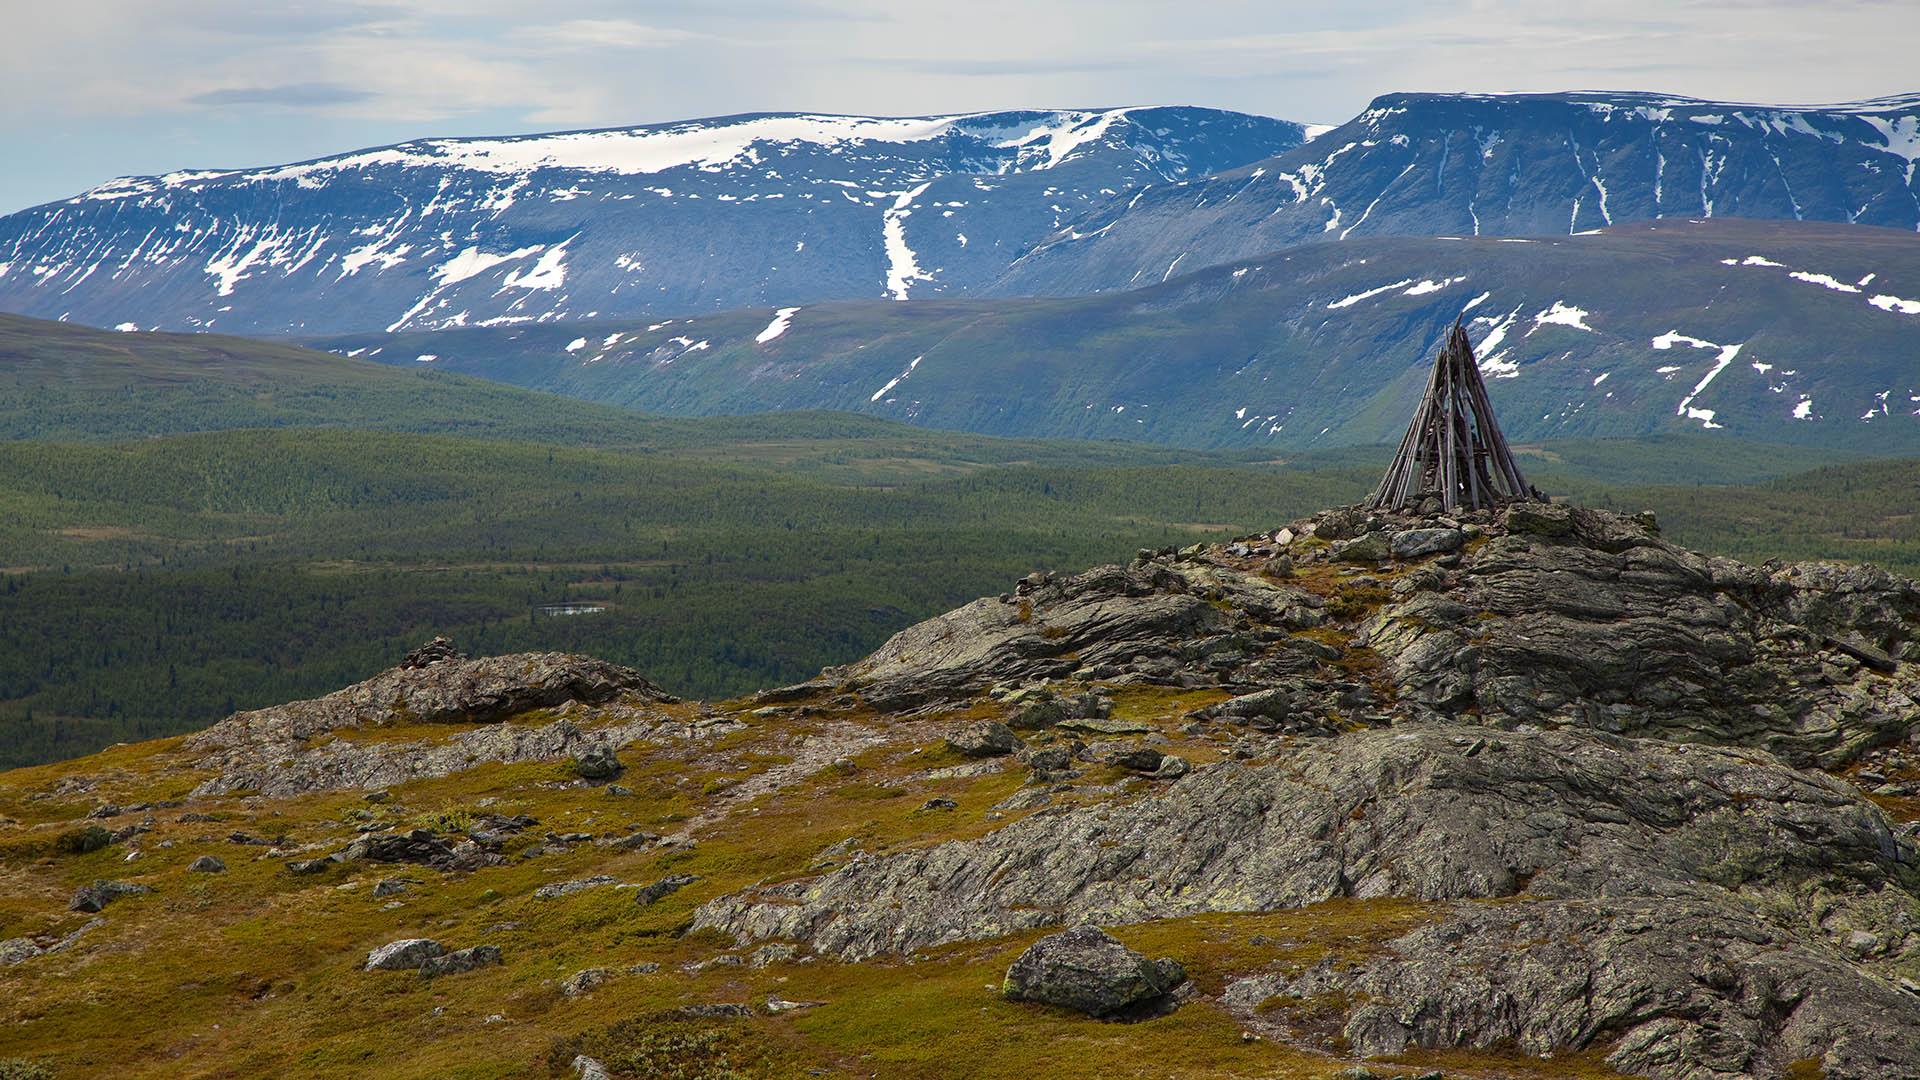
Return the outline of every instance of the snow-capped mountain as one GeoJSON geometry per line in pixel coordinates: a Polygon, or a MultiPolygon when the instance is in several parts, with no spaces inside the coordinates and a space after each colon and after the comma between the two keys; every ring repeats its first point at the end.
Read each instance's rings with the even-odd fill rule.
{"type": "Polygon", "coordinates": [[[1068,224],[1015,264],[993,291],[1007,295],[1078,292],[1141,286],[1200,268],[1318,240],[1377,235],[1540,235],[1576,233],[1616,223],[1663,218],[1743,217],[1859,223],[1913,230],[1920,225],[1920,95],[1812,107],[1749,105],[1630,93],[1567,93],[1532,95],[1391,94],[1378,98],[1356,119],[1276,158],[1222,174],[1158,185],[1068,224]]]}
{"type": "Polygon", "coordinates": [[[110,181],[71,199],[0,217],[0,310],[113,326],[254,333],[307,333],[506,324],[873,297],[906,298],[970,289],[999,277],[1014,259],[1070,219],[1144,186],[1195,177],[1270,157],[1303,141],[1300,124],[1202,108],[1158,107],[899,118],[772,114],[522,137],[424,140],[272,168],[185,172],[110,181]]]}
{"type": "Polygon", "coordinates": [[[1131,290],[1061,298],[959,298],[901,304],[850,302],[659,320],[356,336],[317,342],[337,352],[420,368],[463,372],[653,412],[700,414],[826,408],[998,435],[1130,438],[1201,447],[1309,448],[1397,439],[1424,384],[1440,338],[1456,318],[1465,319],[1505,430],[1517,440],[1676,433],[1906,453],[1920,448],[1920,236],[1910,231],[1819,223],[1685,219],[1534,239],[1369,237],[1301,246],[1131,290]]]}

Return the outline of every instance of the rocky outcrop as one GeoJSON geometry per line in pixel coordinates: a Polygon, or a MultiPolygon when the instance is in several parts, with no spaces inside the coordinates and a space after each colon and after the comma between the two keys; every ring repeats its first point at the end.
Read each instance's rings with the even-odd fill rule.
{"type": "Polygon", "coordinates": [[[269,743],[301,742],[334,730],[422,723],[492,723],[536,708],[550,708],[573,702],[596,704],[623,697],[646,701],[674,700],[635,671],[588,657],[558,653],[531,653],[472,659],[417,650],[401,665],[368,680],[317,699],[239,713],[186,740],[189,750],[215,750],[269,743]]]}
{"type": "Polygon", "coordinates": [[[962,700],[998,682],[1070,677],[1180,685],[1230,685],[1256,689],[1286,675],[1308,672],[1337,651],[1286,632],[1318,623],[1323,598],[1253,575],[1204,566],[1147,561],[1126,567],[1103,567],[1077,576],[1028,578],[1013,595],[982,600],[898,633],[865,661],[826,673],[816,686],[845,686],[879,709],[896,710],[962,700]]]}
{"type": "MultiPolygon", "coordinates": [[[[1796,764],[1841,765],[1903,734],[1920,712],[1920,587],[1876,569],[1815,563],[1757,567],[1689,552],[1662,539],[1653,521],[1563,505],[1527,502],[1498,513],[1389,515],[1339,509],[1224,547],[1144,553],[1136,563],[1069,576],[1033,575],[1000,599],[983,599],[899,633],[870,657],[786,693],[851,692],[882,711],[907,712],[958,705],[991,688],[1042,682],[1220,688],[1242,697],[1219,713],[1279,733],[1331,732],[1345,725],[1470,718],[1495,727],[1553,726],[1767,749],[1796,764]]],[[[1030,707],[1006,717],[1023,724],[1030,707]]]]}
{"type": "Polygon", "coordinates": [[[619,773],[614,751],[662,721],[639,706],[677,701],[635,671],[588,657],[557,653],[532,653],[468,660],[440,638],[407,655],[402,664],[363,682],[321,698],[237,714],[186,740],[186,748],[201,755],[196,764],[218,774],[195,789],[197,796],[247,790],[274,796],[341,788],[378,789],[415,779],[444,776],[483,762],[576,759],[596,779],[619,773]],[[371,727],[457,722],[492,726],[408,742],[362,743],[328,736],[371,727]],[[497,723],[535,709],[577,708],[603,704],[622,712],[613,725],[587,733],[569,716],[536,727],[497,723]]]}
{"type": "Polygon", "coordinates": [[[1492,725],[1551,724],[1681,740],[1764,747],[1795,763],[1844,764],[1865,749],[1902,735],[1920,712],[1920,588],[1871,568],[1803,564],[1764,570],[1693,553],[1665,542],[1643,523],[1564,505],[1524,504],[1513,507],[1486,531],[1484,541],[1453,567],[1414,571],[1402,578],[1364,630],[1368,646],[1385,659],[1398,698],[1416,715],[1475,713],[1492,725]]]}
{"type": "Polygon", "coordinates": [[[345,789],[380,789],[415,780],[446,776],[488,762],[562,761],[588,749],[626,744],[670,725],[662,718],[649,715],[588,730],[569,718],[537,726],[496,724],[435,739],[367,743],[339,740],[320,742],[251,742],[223,748],[201,756],[198,766],[216,770],[218,774],[195,789],[196,796],[251,790],[267,796],[284,796],[313,791],[345,789]]]}
{"type": "Polygon", "coordinates": [[[1310,1019],[1316,1002],[1356,1002],[1333,1020],[1347,1045],[1364,1056],[1396,1055],[1412,1047],[1518,1047],[1532,1056],[1602,1044],[1611,1066],[1632,1075],[1721,1077],[1784,1076],[1795,1062],[1817,1064],[1820,1075],[1838,1080],[1920,1075],[1920,999],[1730,902],[1699,899],[1611,898],[1457,906],[1439,923],[1418,929],[1357,964],[1324,963],[1299,976],[1257,975],[1238,980],[1223,994],[1223,1003],[1250,1026],[1276,1038],[1311,1039],[1273,1005],[1296,1003],[1310,1019]]]}
{"type": "Polygon", "coordinates": [[[713,900],[697,912],[695,925],[750,939],[804,940],[818,952],[853,959],[1067,923],[1123,923],[1213,911],[1255,911],[1295,907],[1339,897],[1667,896],[1805,885],[1837,893],[1886,889],[1914,874],[1920,855],[1877,809],[1842,782],[1788,768],[1763,753],[1560,732],[1510,735],[1475,727],[1430,727],[1360,732],[1310,743],[1270,764],[1229,763],[1198,769],[1160,793],[1133,802],[1025,818],[981,837],[888,856],[859,856],[834,873],[713,900]]]}
{"type": "Polygon", "coordinates": [[[1084,925],[1044,938],[1027,949],[1008,969],[1002,993],[1009,999],[1057,1006],[1100,1018],[1133,1019],[1168,1011],[1175,1005],[1170,996],[1188,978],[1181,965],[1169,958],[1154,960],[1130,949],[1096,926],[1084,925]]]}

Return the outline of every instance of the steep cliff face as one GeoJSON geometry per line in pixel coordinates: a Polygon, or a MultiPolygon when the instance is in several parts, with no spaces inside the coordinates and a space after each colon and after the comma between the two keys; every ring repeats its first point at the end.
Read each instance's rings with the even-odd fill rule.
{"type": "Polygon", "coordinates": [[[741,702],[679,703],[634,673],[575,656],[460,658],[443,645],[332,697],[238,716],[200,735],[0,777],[5,1053],[30,1053],[84,1074],[111,1055],[139,1074],[314,1064],[315,1074],[439,1075],[462,1068],[644,1075],[940,1074],[1043,1075],[1063,1039],[1100,1075],[1877,1077],[1920,1074],[1920,604],[1920,586],[1870,568],[1815,564],[1748,566],[1665,543],[1654,521],[1548,503],[1455,517],[1334,510],[1235,543],[1156,552],[1077,575],[1043,574],[899,634],[868,659],[741,702]],[[102,1035],[103,1013],[143,997],[166,1000],[102,1035]],[[324,1001],[363,1001],[350,1029],[327,1019],[324,1001]],[[179,1041],[219,1007],[223,1034],[179,1041]],[[92,906],[60,912],[76,886],[92,906]]]}

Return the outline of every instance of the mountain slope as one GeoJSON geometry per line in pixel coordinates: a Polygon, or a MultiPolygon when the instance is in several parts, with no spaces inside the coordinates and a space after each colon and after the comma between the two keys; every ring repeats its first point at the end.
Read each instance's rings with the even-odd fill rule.
{"type": "Polygon", "coordinates": [[[557,651],[470,658],[439,640],[341,692],[234,715],[188,738],[119,746],[82,760],[0,774],[0,1051],[71,1076],[604,1077],[1146,1078],[1432,1076],[1476,1080],[1636,1076],[1872,1080],[1919,1075],[1920,763],[1911,746],[1920,686],[1920,586],[1867,566],[1745,565],[1667,543],[1654,522],[1561,505],[1523,504],[1457,519],[1325,511],[1277,530],[1068,574],[1039,574],[896,635],[866,659],[755,698],[707,703],[667,698],[644,673],[557,651]]]}
{"type": "Polygon", "coordinates": [[[981,286],[1062,222],[1141,185],[1198,176],[1269,157],[1302,141],[1301,125],[1210,109],[1170,107],[896,118],[764,114],[607,130],[505,138],[424,140],[279,167],[119,179],[66,200],[0,218],[0,309],[107,325],[270,333],[497,324],[935,293],[981,286]]]}
{"type": "Polygon", "coordinates": [[[0,438],[99,439],[258,427],[338,426],[567,442],[631,440],[648,431],[649,421],[626,410],[583,403],[441,371],[399,369],[280,343],[206,334],[123,333],[0,314],[0,438]]]}
{"type": "Polygon", "coordinates": [[[1133,291],[1076,298],[833,304],[776,313],[752,310],[676,321],[344,337],[323,342],[331,349],[404,364],[432,354],[432,365],[647,410],[691,414],[798,408],[852,409],[933,426],[999,434],[1133,438],[1192,446],[1299,447],[1387,441],[1399,436],[1442,330],[1464,316],[1509,435],[1520,440],[1704,431],[1754,440],[1897,451],[1919,445],[1920,236],[1892,230],[1804,223],[1718,220],[1615,227],[1597,234],[1535,240],[1370,238],[1302,247],[1133,291]]]}
{"type": "Polygon", "coordinates": [[[1352,121],[1297,149],[1243,169],[1151,188],[1068,225],[1019,261],[993,289],[1006,295],[1071,293],[1149,285],[1170,275],[1320,239],[1389,235],[1545,235],[1669,217],[1739,217],[1857,223],[1912,230],[1920,225],[1920,187],[1914,167],[1920,156],[1920,94],[1836,106],[1763,106],[1627,93],[1568,93],[1532,95],[1388,94],[1352,121]]]}

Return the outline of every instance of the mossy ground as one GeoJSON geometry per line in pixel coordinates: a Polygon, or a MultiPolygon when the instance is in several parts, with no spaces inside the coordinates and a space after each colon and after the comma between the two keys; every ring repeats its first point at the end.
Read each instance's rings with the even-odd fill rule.
{"type": "MultiPolygon", "coordinates": [[[[938,737],[955,717],[886,723],[857,712],[827,717],[798,710],[768,716],[735,715],[743,726],[717,737],[639,742],[622,751],[624,798],[576,781],[558,764],[489,765],[397,786],[381,804],[354,790],[275,799],[236,794],[107,818],[109,829],[152,817],[151,831],[93,853],[57,854],[50,840],[98,804],[183,799],[201,778],[175,740],[113,748],[87,760],[0,774],[0,900],[0,937],[69,934],[90,917],[64,911],[72,890],[99,877],[139,881],[155,891],[115,902],[72,948],[0,970],[0,1055],[45,1062],[60,1076],[500,1078],[547,1074],[557,1047],[608,1032],[661,1031],[632,1061],[687,1055],[688,1076],[1042,1077],[1323,1077],[1349,1064],[1324,1050],[1253,1039],[1212,999],[1233,976],[1359,956],[1435,916],[1431,906],[1403,900],[1341,901],[1281,913],[1205,915],[1113,929],[1128,945],[1184,963],[1203,996],[1165,1018],[1113,1025],[1001,998],[1003,972],[1038,932],[854,965],[833,962],[718,965],[702,962],[752,951],[688,928],[699,904],[726,893],[818,872],[828,849],[883,852],[981,835],[1032,811],[995,808],[1027,781],[1017,764],[977,773],[938,737]],[[467,873],[357,863],[296,877],[262,847],[229,842],[231,832],[278,838],[304,858],[339,849],[367,822],[403,827],[465,824],[480,814],[528,814],[540,822],[505,847],[508,864],[467,873]],[[402,937],[433,937],[451,948],[498,944],[506,964],[440,979],[360,970],[369,949],[402,937]],[[530,860],[515,857],[549,832],[615,835],[692,831],[692,845],[624,852],[583,842],[530,860]],[[601,887],[542,901],[539,886],[602,874],[642,885],[675,872],[700,880],[644,908],[629,890],[601,887]],[[821,1004],[788,1012],[734,1019],[662,1020],[680,1006],[722,1003],[762,1006],[770,997],[821,1004]],[[609,968],[612,980],[584,997],[562,996],[558,982],[583,968],[609,968]],[[809,740],[852,738],[867,739],[855,752],[816,762],[809,740]],[[191,873],[187,864],[207,853],[225,860],[226,874],[191,873]],[[404,894],[375,899],[372,886],[390,876],[409,883],[404,894]]],[[[1219,757],[1218,747],[1180,731],[1185,714],[1223,695],[1133,687],[1114,689],[1114,718],[1146,724],[1162,747],[1201,763],[1219,757]]],[[[1598,1075],[1511,1054],[1448,1054],[1417,1059],[1461,1077],[1598,1075]]],[[[449,727],[410,725],[353,735],[380,741],[448,738],[449,727]]],[[[1150,783],[1098,766],[1081,781],[1119,794],[1150,783]]],[[[1042,744],[1067,733],[1022,733],[1042,744]]]]}

